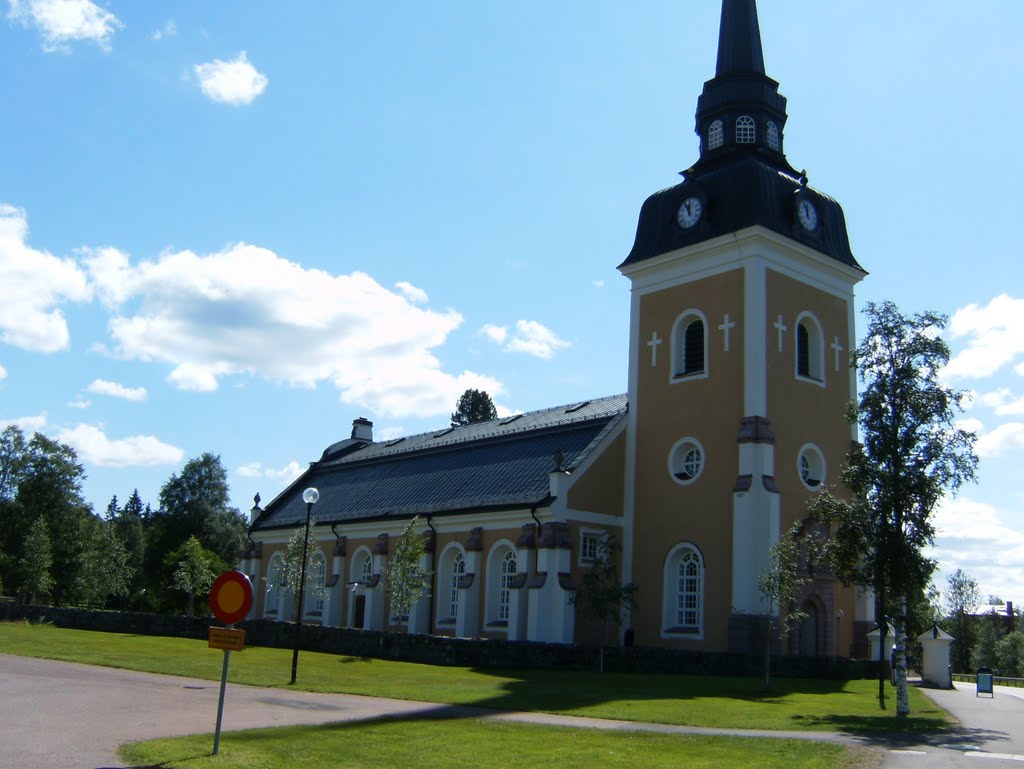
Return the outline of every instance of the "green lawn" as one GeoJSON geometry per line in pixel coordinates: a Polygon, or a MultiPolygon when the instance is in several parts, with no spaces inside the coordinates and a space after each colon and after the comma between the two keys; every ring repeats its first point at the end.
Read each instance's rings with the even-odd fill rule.
{"type": "MultiPolygon", "coordinates": [[[[556,671],[499,670],[443,667],[304,652],[300,655],[297,688],[309,691],[359,694],[510,710],[534,711],[686,725],[783,730],[842,731],[861,733],[942,731],[948,724],[948,716],[916,690],[911,690],[912,717],[896,719],[892,695],[887,711],[879,711],[875,697],[876,681],[843,682],[799,679],[775,679],[772,690],[765,691],[760,679],[669,675],[627,674],[556,671]]],[[[208,648],[205,641],[92,632],[21,623],[0,623],[0,652],[216,680],[220,679],[222,653],[208,648]]],[[[289,688],[291,651],[250,646],[244,652],[232,654],[229,679],[234,683],[289,688]]]]}
{"type": "Polygon", "coordinates": [[[443,721],[416,720],[269,729],[223,734],[218,757],[211,756],[212,737],[207,735],[149,741],[122,747],[121,757],[131,765],[167,769],[276,769],[287,766],[301,766],[305,769],[444,769],[460,765],[480,769],[532,769],[545,766],[573,769],[644,767],[651,769],[741,769],[869,769],[878,765],[876,751],[794,740],[761,740],[593,731],[473,720],[443,721]]]}

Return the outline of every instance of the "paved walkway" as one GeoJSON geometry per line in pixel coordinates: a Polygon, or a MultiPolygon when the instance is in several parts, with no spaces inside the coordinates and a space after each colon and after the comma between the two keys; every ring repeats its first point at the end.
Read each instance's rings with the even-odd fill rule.
{"type": "MultiPolygon", "coordinates": [[[[116,746],[128,741],[214,731],[219,683],[5,655],[0,654],[0,769],[104,769],[123,766],[115,757],[116,746]]],[[[977,769],[979,758],[987,758],[985,766],[1024,766],[1024,698],[1024,691],[1003,692],[999,686],[994,699],[975,698],[973,685],[958,691],[928,693],[963,722],[954,736],[893,741],[824,733],[708,729],[529,713],[497,713],[491,710],[347,695],[329,695],[228,685],[223,730],[389,717],[475,717],[613,730],[687,734],[732,734],[773,738],[789,737],[872,747],[883,751],[883,769],[926,769],[970,766],[977,769]]]]}

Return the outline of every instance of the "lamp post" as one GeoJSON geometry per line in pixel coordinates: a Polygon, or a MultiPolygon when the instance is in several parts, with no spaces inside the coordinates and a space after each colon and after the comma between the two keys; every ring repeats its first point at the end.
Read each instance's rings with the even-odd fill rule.
{"type": "Polygon", "coordinates": [[[300,633],[303,616],[303,603],[305,587],[309,532],[312,506],[319,500],[319,491],[311,486],[304,491],[302,497],[306,505],[306,513],[305,530],[303,542],[299,592],[298,596],[297,615],[290,684],[295,684],[296,680],[298,658],[300,642],[300,633]]]}

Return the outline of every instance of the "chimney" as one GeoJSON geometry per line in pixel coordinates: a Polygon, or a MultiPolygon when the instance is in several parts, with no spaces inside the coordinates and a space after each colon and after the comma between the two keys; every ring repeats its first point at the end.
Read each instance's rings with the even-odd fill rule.
{"type": "Polygon", "coordinates": [[[352,426],[351,439],[360,440],[372,443],[373,439],[372,434],[373,423],[365,418],[361,417],[353,420],[352,426]]]}

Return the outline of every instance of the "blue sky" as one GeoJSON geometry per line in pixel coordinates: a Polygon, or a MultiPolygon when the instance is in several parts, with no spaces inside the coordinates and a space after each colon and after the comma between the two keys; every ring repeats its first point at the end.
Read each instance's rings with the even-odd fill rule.
{"type": "MultiPolygon", "coordinates": [[[[137,488],[155,507],[160,486],[190,458],[209,450],[223,457],[236,506],[247,510],[256,491],[268,500],[362,416],[372,419],[378,439],[441,427],[466,387],[487,388],[503,412],[530,410],[625,391],[629,284],[615,269],[631,248],[640,203],[698,157],[693,121],[696,98],[714,68],[719,2],[412,3],[156,3],[8,0],[0,24],[0,147],[0,287],[0,419],[75,445],[88,473],[84,493],[98,511],[137,488]]],[[[906,312],[934,309],[951,315],[949,384],[975,393],[966,424],[979,432],[980,480],[938,511],[939,587],[957,566],[978,578],[984,592],[1024,602],[1024,495],[1014,480],[1024,457],[1024,290],[1019,251],[1022,100],[1024,6],[1015,0],[908,2],[766,3],[759,8],[767,71],[788,98],[787,158],[844,205],[854,254],[871,273],[858,289],[858,301],[892,299],[906,312]]]]}

